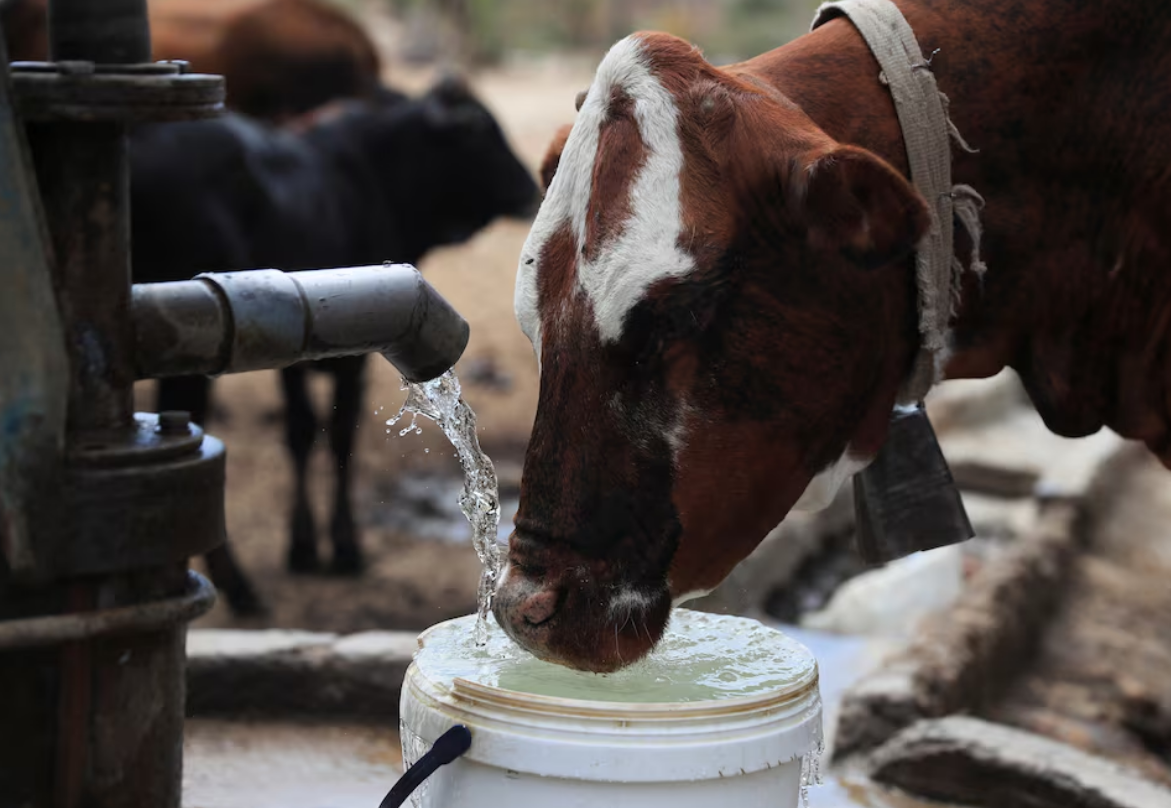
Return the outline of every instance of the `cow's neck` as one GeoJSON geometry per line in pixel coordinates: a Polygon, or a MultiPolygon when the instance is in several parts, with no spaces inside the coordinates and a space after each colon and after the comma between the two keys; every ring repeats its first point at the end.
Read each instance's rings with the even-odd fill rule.
{"type": "MultiPolygon", "coordinates": [[[[1011,365],[1020,375],[1045,422],[1057,433],[1079,437],[1107,425],[1125,436],[1144,440],[1171,465],[1171,271],[1171,184],[1163,177],[1171,160],[1171,126],[1165,113],[1171,93],[1153,85],[1171,69],[1171,52],[1158,46],[1167,36],[1167,16],[1146,0],[1065,8],[1057,22],[1045,24],[1050,4],[994,0],[990,4],[935,4],[929,10],[899,2],[925,53],[940,49],[932,66],[942,91],[950,97],[950,116],[979,155],[954,150],[953,179],[974,186],[985,198],[983,254],[989,270],[982,280],[968,276],[954,332],[956,350],[947,369],[948,377],[984,377],[1011,365]],[[1101,71],[1105,51],[1114,69],[1101,71]]],[[[869,148],[906,173],[907,160],[891,97],[878,78],[878,65],[851,23],[839,18],[788,45],[733,69],[753,72],[778,88],[835,139],[869,148]]],[[[957,230],[956,249],[964,256],[969,246],[957,230]]]]}

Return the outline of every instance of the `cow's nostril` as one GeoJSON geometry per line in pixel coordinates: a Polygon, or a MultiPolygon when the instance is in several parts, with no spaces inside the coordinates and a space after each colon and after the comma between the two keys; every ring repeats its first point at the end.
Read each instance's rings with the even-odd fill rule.
{"type": "Polygon", "coordinates": [[[527,624],[534,626],[540,625],[550,619],[557,610],[558,602],[558,593],[553,590],[545,590],[526,599],[520,608],[520,614],[527,624]]]}

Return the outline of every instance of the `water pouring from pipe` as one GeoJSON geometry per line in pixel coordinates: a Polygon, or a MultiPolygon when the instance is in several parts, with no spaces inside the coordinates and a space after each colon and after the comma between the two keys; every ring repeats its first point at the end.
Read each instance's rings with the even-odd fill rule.
{"type": "Polygon", "coordinates": [[[400,436],[420,431],[416,419],[421,415],[437,423],[455,448],[465,475],[464,487],[459,500],[460,507],[472,529],[472,543],[483,567],[478,589],[478,618],[475,631],[477,645],[482,646],[487,642],[488,616],[502,561],[500,550],[496,542],[500,513],[497,476],[492,462],[479,446],[475,414],[462,398],[460,385],[453,371],[449,370],[438,378],[420,383],[403,382],[408,395],[399,413],[387,421],[388,428],[395,426],[409,412],[411,416],[410,423],[399,431],[400,436]]]}

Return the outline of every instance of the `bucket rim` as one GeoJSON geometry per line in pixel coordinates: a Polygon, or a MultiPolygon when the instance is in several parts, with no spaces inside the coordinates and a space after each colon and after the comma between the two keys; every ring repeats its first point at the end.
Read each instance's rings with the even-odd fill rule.
{"type": "MultiPolygon", "coordinates": [[[[513,714],[537,713],[546,717],[553,715],[570,719],[607,721],[687,721],[739,717],[783,711],[809,699],[811,692],[819,695],[820,668],[815,656],[810,654],[810,667],[783,687],[742,696],[694,701],[648,702],[605,701],[535,694],[480,683],[456,676],[448,686],[433,679],[414,661],[409,665],[407,679],[424,680],[435,694],[445,694],[453,703],[466,708],[480,706],[513,714]]],[[[464,615],[435,623],[417,636],[418,650],[422,651],[430,634],[444,627],[474,615],[464,615]]],[[[779,629],[767,627],[783,635],[779,629]]]]}

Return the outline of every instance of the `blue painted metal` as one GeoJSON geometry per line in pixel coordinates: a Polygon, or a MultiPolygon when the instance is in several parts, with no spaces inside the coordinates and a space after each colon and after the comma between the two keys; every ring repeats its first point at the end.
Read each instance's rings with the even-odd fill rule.
{"type": "Polygon", "coordinates": [[[63,335],[49,271],[48,241],[22,129],[14,115],[6,52],[0,39],[0,551],[12,576],[27,578],[35,577],[38,556],[33,527],[27,520],[51,502],[63,451],[68,383],[68,367],[63,335]]]}

